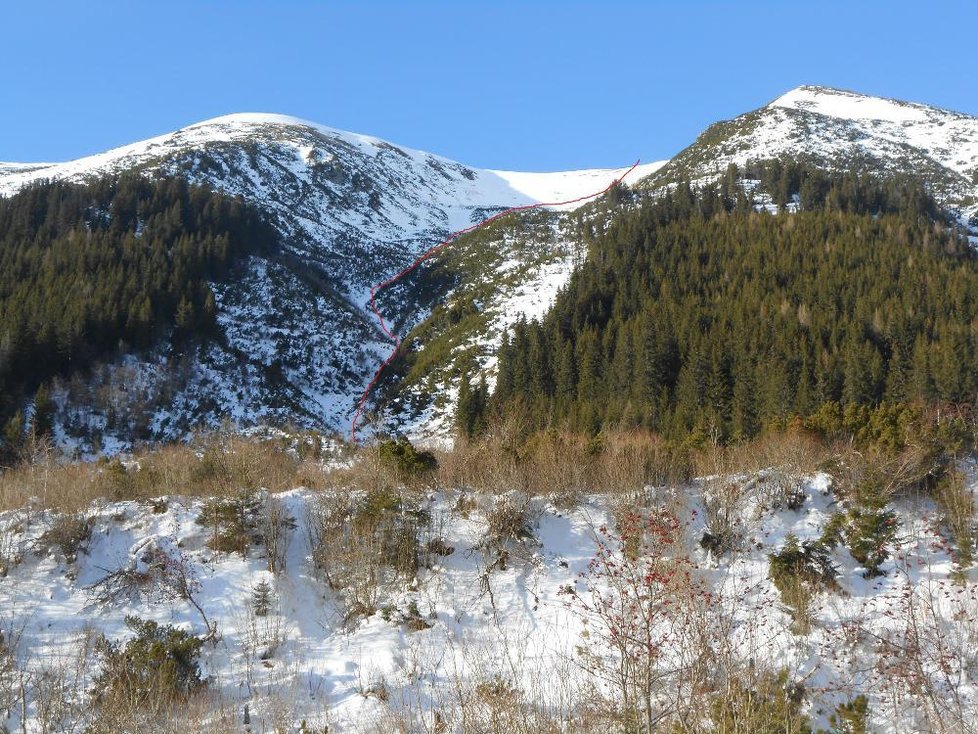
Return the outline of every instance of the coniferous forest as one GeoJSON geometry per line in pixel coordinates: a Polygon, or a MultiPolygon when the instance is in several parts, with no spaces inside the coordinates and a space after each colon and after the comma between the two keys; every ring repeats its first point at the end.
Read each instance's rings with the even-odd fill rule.
{"type": "Polygon", "coordinates": [[[8,199],[0,199],[0,396],[0,417],[22,421],[17,412],[19,402],[41,388],[52,377],[85,370],[94,360],[130,349],[146,349],[169,337],[174,343],[206,336],[214,329],[215,299],[208,283],[227,277],[236,258],[274,248],[277,235],[244,201],[174,178],[154,180],[134,175],[82,184],[47,182],[33,184],[8,199]]]}
{"type": "Polygon", "coordinates": [[[590,237],[588,257],[542,322],[519,322],[501,345],[497,388],[490,399],[483,387],[463,387],[458,427],[471,437],[495,415],[524,410],[533,427],[558,426],[591,433],[605,426],[644,427],[676,439],[699,434],[727,440],[751,437],[770,427],[846,405],[873,406],[882,403],[958,403],[975,400],[978,378],[969,359],[978,344],[978,260],[966,239],[942,218],[929,194],[911,181],[827,174],[800,164],[774,162],[731,171],[720,184],[695,192],[684,184],[655,199],[646,198],[590,237]],[[756,211],[753,198],[763,192],[779,212],[756,211]],[[798,213],[783,214],[787,204],[798,213]]]}

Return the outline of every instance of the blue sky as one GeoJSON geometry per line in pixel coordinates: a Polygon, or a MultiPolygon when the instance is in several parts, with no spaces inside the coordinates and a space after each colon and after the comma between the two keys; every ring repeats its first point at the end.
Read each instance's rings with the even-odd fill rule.
{"type": "Polygon", "coordinates": [[[710,123],[758,107],[796,85],[815,83],[939,105],[978,115],[978,57],[973,36],[978,20],[975,2],[695,2],[471,1],[328,2],[273,0],[123,2],[15,0],[0,5],[0,161],[61,160],[99,151],[222,114],[240,111],[281,112],[380,137],[484,167],[543,170],[622,165],[671,157],[710,123]]]}

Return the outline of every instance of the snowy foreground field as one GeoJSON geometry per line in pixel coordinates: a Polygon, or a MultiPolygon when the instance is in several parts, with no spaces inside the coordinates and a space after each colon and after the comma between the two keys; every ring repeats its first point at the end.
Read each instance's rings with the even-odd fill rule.
{"type": "Polygon", "coordinates": [[[828,474],[792,477],[770,471],[748,476],[702,480],[674,489],[647,490],[642,496],[532,497],[515,493],[491,497],[467,492],[346,492],[299,489],[271,495],[258,492],[217,501],[169,496],[150,502],[98,502],[76,516],[26,507],[0,514],[0,732],[125,731],[505,732],[617,731],[630,701],[637,731],[660,725],[667,731],[748,731],[728,725],[735,707],[792,709],[815,729],[863,732],[838,714],[867,706],[869,731],[974,731],[978,714],[978,612],[974,571],[958,570],[930,500],[898,500],[896,535],[877,577],[869,578],[842,543],[828,553],[835,580],[788,603],[769,578],[770,555],[797,538],[800,548],[822,536],[837,506],[828,474]],[[162,694],[137,714],[108,692],[107,659],[124,660],[125,643],[138,632],[131,615],[199,637],[200,684],[188,702],[162,694]],[[706,522],[726,522],[731,550],[710,552],[702,544],[706,522]]]}

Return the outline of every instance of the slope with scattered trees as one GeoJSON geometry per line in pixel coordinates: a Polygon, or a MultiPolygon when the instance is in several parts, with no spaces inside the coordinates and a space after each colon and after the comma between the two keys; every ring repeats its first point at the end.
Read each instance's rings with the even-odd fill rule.
{"type": "Polygon", "coordinates": [[[213,335],[216,305],[209,283],[228,277],[235,262],[244,255],[274,249],[277,236],[254,209],[241,201],[176,178],[153,180],[134,175],[82,184],[47,182],[32,184],[0,204],[0,418],[11,423],[8,433],[13,438],[22,429],[21,402],[41,388],[41,398],[45,398],[44,383],[56,376],[67,376],[89,367],[94,361],[130,349],[146,349],[169,337],[175,343],[213,335]]]}
{"type": "Polygon", "coordinates": [[[828,174],[796,164],[774,162],[731,171],[719,185],[696,193],[683,184],[657,199],[645,198],[591,238],[589,256],[542,322],[518,323],[501,347],[497,387],[490,402],[480,395],[462,404],[461,424],[467,433],[493,415],[525,411],[533,426],[564,425],[576,430],[595,431],[606,425],[642,426],[676,438],[696,432],[724,439],[755,436],[765,427],[817,412],[826,403],[876,406],[882,402],[963,402],[973,400],[978,384],[968,356],[974,353],[978,312],[978,260],[965,237],[939,218],[934,201],[913,181],[828,174]],[[782,211],[787,205],[799,210],[790,216],[755,210],[758,193],[782,211]]]}

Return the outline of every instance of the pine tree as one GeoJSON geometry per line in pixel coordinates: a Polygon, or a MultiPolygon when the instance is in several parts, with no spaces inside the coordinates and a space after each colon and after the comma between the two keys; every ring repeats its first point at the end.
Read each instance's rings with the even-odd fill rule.
{"type": "Polygon", "coordinates": [[[35,435],[39,437],[51,434],[53,429],[54,409],[54,405],[51,398],[50,390],[46,384],[42,384],[38,389],[34,398],[34,405],[32,423],[31,428],[35,435]]]}
{"type": "Polygon", "coordinates": [[[23,412],[18,408],[13,415],[9,418],[4,428],[3,435],[3,457],[5,462],[9,463],[15,460],[23,445],[25,430],[25,424],[23,412]]]}
{"type": "Polygon", "coordinates": [[[262,579],[252,590],[251,606],[254,614],[259,617],[266,617],[270,612],[274,602],[274,598],[272,587],[266,579],[262,579]]]}

